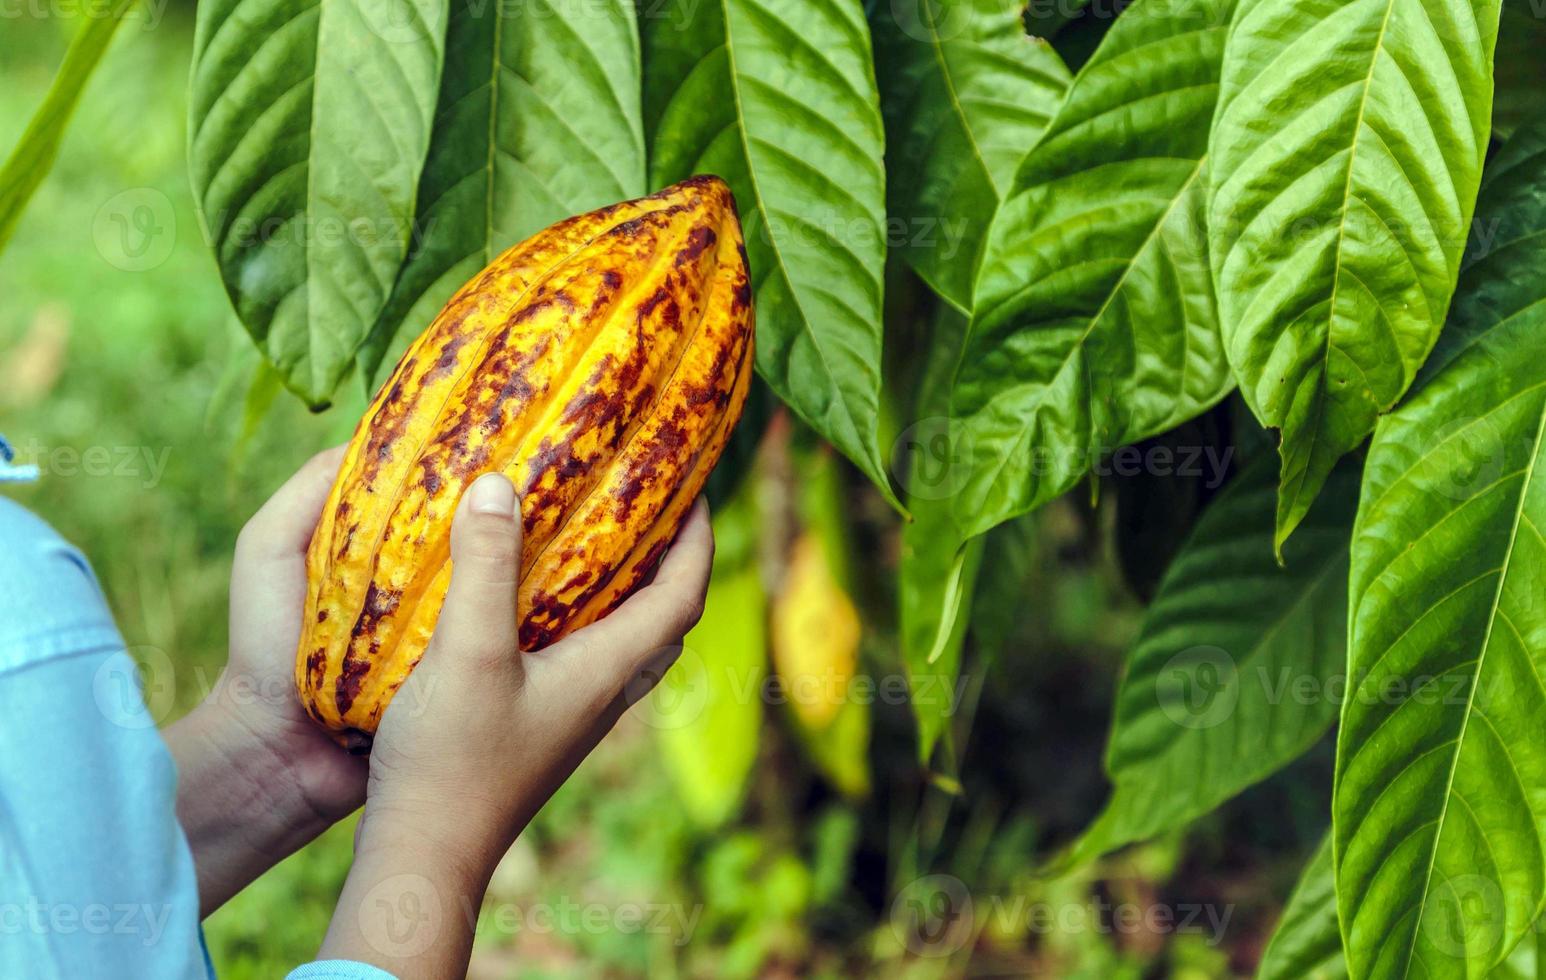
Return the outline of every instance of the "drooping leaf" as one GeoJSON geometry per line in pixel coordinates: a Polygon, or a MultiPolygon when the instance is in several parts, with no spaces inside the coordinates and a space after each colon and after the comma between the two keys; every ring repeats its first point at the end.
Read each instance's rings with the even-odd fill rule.
{"type": "Polygon", "coordinates": [[[1263,424],[1281,429],[1282,477],[1276,539],[1278,547],[1302,518],[1338,458],[1359,444],[1410,384],[1444,321],[1472,211],[1490,126],[1492,57],[1500,0],[1241,0],[1228,47],[1212,138],[1213,176],[1208,218],[1210,249],[1228,358],[1247,402],[1263,424]]]}
{"type": "Polygon", "coordinates": [[[315,408],[326,406],[384,305],[409,245],[418,182],[429,141],[442,64],[447,0],[378,4],[349,0],[213,0],[198,7],[189,108],[189,159],[195,195],[224,283],[240,320],[289,387],[315,408]]]}
{"type": "Polygon", "coordinates": [[[1500,961],[1529,929],[1546,896],[1546,746],[1540,735],[1546,708],[1546,580],[1546,487],[1542,435],[1546,419],[1546,122],[1519,130],[1489,164],[1453,308],[1432,357],[1402,406],[1380,420],[1369,451],[1352,551],[1349,690],[1341,717],[1333,811],[1339,906],[1350,971],[1354,977],[1477,976],[1500,961]]]}
{"type": "Polygon", "coordinates": [[[1318,847],[1302,872],[1258,968],[1255,980],[1342,980],[1348,976],[1338,928],[1333,875],[1331,841],[1329,834],[1318,847]]]}
{"type": "Polygon", "coordinates": [[[942,305],[931,319],[930,343],[917,383],[914,420],[897,442],[906,455],[907,501],[913,520],[902,527],[898,580],[898,618],[903,662],[909,677],[912,709],[918,724],[920,761],[926,764],[949,723],[953,703],[952,692],[958,675],[983,539],[967,539],[956,524],[951,501],[964,475],[967,461],[953,451],[955,428],[947,421],[949,386],[967,324],[962,314],[942,305]]]}
{"type": "Polygon", "coordinates": [[[453,0],[446,37],[446,58],[430,146],[419,185],[414,242],[360,358],[367,378],[377,379],[457,289],[507,247],[568,216],[647,193],[641,114],[639,45],[632,0],[538,0],[528,3],[453,0]]]}
{"type": "Polygon", "coordinates": [[[1069,72],[1047,42],[1027,35],[1021,16],[1023,4],[1011,0],[930,0],[926,2],[877,5],[871,17],[888,134],[889,198],[892,243],[925,281],[958,310],[970,311],[972,286],[988,225],[1019,164],[1041,134],[1069,82],[1069,72]]]}
{"type": "Polygon", "coordinates": [[[86,11],[44,99],[0,169],[0,252],[5,247],[31,197],[51,169],[70,118],[87,82],[102,58],[118,26],[135,0],[114,0],[104,9],[91,9],[86,11]]]}
{"type": "Polygon", "coordinates": [[[911,501],[914,520],[903,528],[898,593],[902,650],[910,686],[910,701],[918,727],[920,761],[926,763],[949,724],[955,703],[953,695],[960,670],[962,647],[970,621],[972,599],[981,560],[983,537],[964,541],[959,538],[945,508],[927,501],[911,501]]]}
{"type": "Polygon", "coordinates": [[[759,517],[750,484],[713,518],[717,545],[713,572],[701,620],[684,638],[682,655],[653,692],[642,716],[656,731],[664,765],[690,818],[701,827],[716,828],[735,815],[756,760],[763,717],[761,692],[767,664],[766,601],[756,562],[756,542],[759,517]]]}
{"type": "Polygon", "coordinates": [[[740,209],[756,296],[758,372],[793,410],[857,464],[897,507],[877,438],[881,345],[882,275],[885,255],[883,135],[864,12],[857,0],[723,0],[679,5],[643,18],[646,123],[652,128],[650,172],[654,185],[666,184],[698,172],[717,173],[731,185],[740,209]]]}
{"type": "Polygon", "coordinates": [[[952,417],[959,420],[956,442],[971,464],[954,503],[958,522],[968,538],[1068,491],[1105,451],[1167,429],[1199,413],[1222,397],[1230,385],[1218,335],[1202,225],[1206,139],[1232,0],[1203,0],[1186,4],[1140,0],[1118,17],[1093,58],[1073,81],[1062,106],[1023,165],[993,225],[977,282],[973,317],[952,396],[952,417]]]}
{"type": "Polygon", "coordinates": [[[1340,689],[1337,680],[1345,666],[1348,545],[1357,498],[1358,470],[1353,459],[1341,466],[1279,567],[1271,551],[1276,493],[1275,466],[1269,457],[1240,474],[1208,508],[1164,578],[1134,646],[1118,694],[1106,766],[1115,789],[1103,813],[1073,848],[1070,861],[1080,861],[1185,824],[1281,768],[1307,750],[1335,720],[1340,689]]]}

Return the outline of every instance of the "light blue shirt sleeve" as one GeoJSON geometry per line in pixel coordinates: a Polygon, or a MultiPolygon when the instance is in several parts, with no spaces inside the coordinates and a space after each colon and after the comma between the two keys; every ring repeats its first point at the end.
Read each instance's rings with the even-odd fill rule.
{"type": "MultiPolygon", "coordinates": [[[[157,980],[213,977],[199,924],[197,884],[191,852],[175,814],[175,766],[147,705],[140,675],[118,633],[96,581],[83,556],[40,520],[9,499],[0,497],[0,977],[58,980],[98,977],[157,980]]],[[[392,980],[391,975],[362,963],[332,961],[307,964],[291,973],[292,980],[392,980]]],[[[171,663],[162,651],[144,650],[151,669],[145,680],[152,706],[169,693],[171,663]]]]}

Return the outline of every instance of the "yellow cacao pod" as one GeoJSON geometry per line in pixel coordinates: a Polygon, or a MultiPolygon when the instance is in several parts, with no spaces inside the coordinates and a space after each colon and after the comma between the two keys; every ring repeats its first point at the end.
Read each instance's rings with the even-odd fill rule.
{"type": "Polygon", "coordinates": [[[828,564],[823,541],[809,530],[795,540],[782,590],[774,600],[772,611],[772,658],[785,686],[787,700],[799,721],[812,731],[828,729],[849,698],[849,688],[857,668],[862,625],[856,608],[837,580],[828,564]]]}
{"type": "Polygon", "coordinates": [[[651,196],[600,209],[557,223],[507,250],[458,291],[401,359],[356,430],[308,551],[309,590],[297,660],[297,684],[307,712],[351,748],[366,749],[382,712],[426,649],[450,580],[449,534],[452,515],[465,488],[486,471],[507,473],[520,495],[524,538],[517,613],[521,649],[536,650],[612,611],[649,573],[677,531],[739,419],[751,378],[753,315],[744,246],[732,195],[719,178],[696,177],[651,196]]]}

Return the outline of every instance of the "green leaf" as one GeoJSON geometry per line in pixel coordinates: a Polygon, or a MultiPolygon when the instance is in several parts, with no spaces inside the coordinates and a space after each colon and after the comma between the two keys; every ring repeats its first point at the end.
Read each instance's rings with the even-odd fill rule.
{"type": "Polygon", "coordinates": [[[1003,0],[930,0],[915,4],[878,5],[872,15],[888,139],[891,240],[918,274],[958,310],[970,311],[974,278],[990,221],[1021,160],[1038,139],[1068,84],[1069,74],[1056,52],[1044,41],[1026,36],[1019,3],[1003,0]]]}
{"type": "Polygon", "coordinates": [[[1255,980],[1340,980],[1348,976],[1342,951],[1337,919],[1332,862],[1331,840],[1329,836],[1323,840],[1304,869],[1259,965],[1255,980]]]}
{"type": "Polygon", "coordinates": [[[741,492],[714,519],[716,537],[730,546],[718,550],[702,618],[683,640],[684,652],[651,695],[641,715],[656,731],[664,765],[691,819],[703,828],[719,827],[736,814],[757,757],[762,720],[761,695],[767,660],[766,601],[757,566],[754,547],[759,516],[751,492],[741,492]]]}
{"type": "Polygon", "coordinates": [[[740,208],[756,297],[758,371],[793,410],[853,461],[899,509],[878,445],[882,290],[885,243],[883,134],[864,13],[856,0],[704,0],[643,17],[647,120],[654,120],[651,165],[652,183],[665,184],[702,172],[718,174],[730,184],[740,208]]]}
{"type": "Polygon", "coordinates": [[[902,654],[910,685],[910,701],[918,727],[919,762],[927,764],[940,737],[945,734],[957,705],[955,695],[972,600],[981,559],[983,538],[962,541],[946,511],[937,501],[909,499],[914,520],[903,527],[898,594],[902,654]]]}
{"type": "Polygon", "coordinates": [[[906,452],[908,508],[914,519],[902,527],[898,579],[898,619],[903,662],[909,677],[912,710],[918,725],[920,763],[927,764],[940,737],[946,732],[955,706],[954,694],[983,539],[967,540],[956,524],[950,500],[963,476],[966,461],[953,451],[954,428],[946,420],[951,376],[967,326],[964,316],[942,304],[931,318],[930,345],[918,379],[913,423],[898,437],[899,448],[906,452]]]}
{"type": "MultiPolygon", "coordinates": [[[[1304,869],[1259,965],[1255,980],[1341,980],[1348,975],[1338,927],[1331,840],[1328,834],[1304,869]]],[[[1534,980],[1539,977],[1536,943],[1538,932],[1518,944],[1505,962],[1486,974],[1489,980],[1534,980]]]]}
{"type": "Polygon", "coordinates": [[[1475,976],[1499,962],[1530,927],[1546,896],[1546,749],[1540,726],[1546,715],[1546,580],[1546,470],[1541,465],[1546,417],[1546,121],[1518,131],[1488,165],[1473,239],[1447,325],[1415,388],[1400,408],[1380,420],[1369,451],[1352,551],[1349,693],[1342,711],[1333,810],[1339,904],[1351,974],[1356,977],[1475,976]]]}
{"type": "Polygon", "coordinates": [[[447,0],[416,0],[388,5],[346,0],[212,0],[198,7],[189,106],[189,157],[195,196],[228,293],[243,324],[289,387],[315,409],[326,406],[384,305],[409,244],[418,181],[428,145],[441,71],[447,0]]]}
{"type": "Polygon", "coordinates": [[[1345,660],[1348,545],[1357,497],[1358,471],[1352,460],[1341,466],[1279,567],[1271,550],[1276,492],[1275,466],[1266,458],[1243,472],[1207,509],[1164,578],[1134,646],[1118,693],[1106,767],[1115,788],[1106,809],[1073,849],[1070,861],[1078,862],[1183,825],[1281,768],[1307,750],[1334,722],[1345,660]]]}
{"type": "Polygon", "coordinates": [[[118,26],[135,0],[113,0],[103,9],[102,3],[88,6],[45,97],[0,170],[0,252],[6,246],[27,204],[52,167],[69,120],[89,79],[103,56],[118,26]]]}
{"type": "Polygon", "coordinates": [[[1450,301],[1488,140],[1492,87],[1490,71],[1500,0],[1242,0],[1227,49],[1218,110],[1212,130],[1213,178],[1208,217],[1210,248],[1228,357],[1247,403],[1264,425],[1281,429],[1282,476],[1276,538],[1279,547],[1302,518],[1338,458],[1359,444],[1407,388],[1433,344],[1450,301]]]}
{"type": "Polygon", "coordinates": [[[1232,0],[1204,0],[1182,6],[1162,0],[1139,0],[1117,19],[1089,64],[1076,76],[1059,111],[1018,172],[1013,189],[995,218],[977,282],[974,314],[951,400],[959,448],[970,464],[954,501],[957,521],[968,538],[1071,489],[1103,452],[1173,427],[1219,401],[1230,385],[1217,331],[1202,224],[1206,138],[1232,0]]]}
{"type": "Polygon", "coordinates": [[[541,0],[519,3],[455,0],[446,34],[446,55],[431,141],[419,185],[414,242],[361,356],[365,377],[376,379],[429,323],[453,292],[509,246],[566,217],[646,193],[640,94],[640,52],[632,0],[541,0]]]}

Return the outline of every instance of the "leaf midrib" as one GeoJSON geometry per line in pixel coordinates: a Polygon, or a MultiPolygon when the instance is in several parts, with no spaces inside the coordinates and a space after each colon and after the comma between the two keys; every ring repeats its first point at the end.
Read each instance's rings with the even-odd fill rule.
{"type": "Polygon", "coordinates": [[[988,185],[993,191],[996,200],[1002,200],[1003,195],[982,152],[974,130],[959,94],[944,46],[943,40],[939,35],[932,3],[924,2],[919,5],[920,14],[927,20],[930,47],[940,71],[941,79],[949,98],[949,102],[962,127],[973,156],[985,177],[988,185]]]}
{"type": "MultiPolygon", "coordinates": [[[[1315,424],[1309,431],[1309,441],[1302,449],[1304,466],[1290,478],[1294,481],[1292,497],[1279,505],[1279,529],[1275,533],[1276,545],[1280,550],[1285,536],[1281,526],[1282,514],[1297,511],[1315,455],[1315,448],[1319,438],[1328,393],[1329,363],[1333,340],[1333,330],[1337,319],[1336,306],[1341,282],[1342,254],[1346,236],[1347,215],[1349,210],[1360,135],[1363,128],[1374,76],[1393,12],[1396,0],[1387,0],[1379,32],[1373,45],[1349,147],[1346,177],[1338,214],[1337,242],[1332,265],[1333,282],[1326,315],[1326,339],[1315,397],[1315,424]]],[[[1286,426],[1289,417],[1285,414],[1284,421],[1286,426]]]]}
{"type": "MultiPolygon", "coordinates": [[[[1546,427],[1546,410],[1538,422],[1529,463],[1524,474],[1502,563],[1502,569],[1488,612],[1488,619],[1475,667],[1476,680],[1470,686],[1460,728],[1453,744],[1454,748],[1445,784],[1440,812],[1437,818],[1429,857],[1423,878],[1421,896],[1417,909],[1417,928],[1421,928],[1427,899],[1432,889],[1432,880],[1449,806],[1454,790],[1454,781],[1475,704],[1476,693],[1480,686],[1478,682],[1484,669],[1495,625],[1501,614],[1502,600],[1512,566],[1512,555],[1517,540],[1546,427]]],[[[1415,933],[1407,951],[1402,977],[1409,977],[1417,943],[1415,933]]]]}

